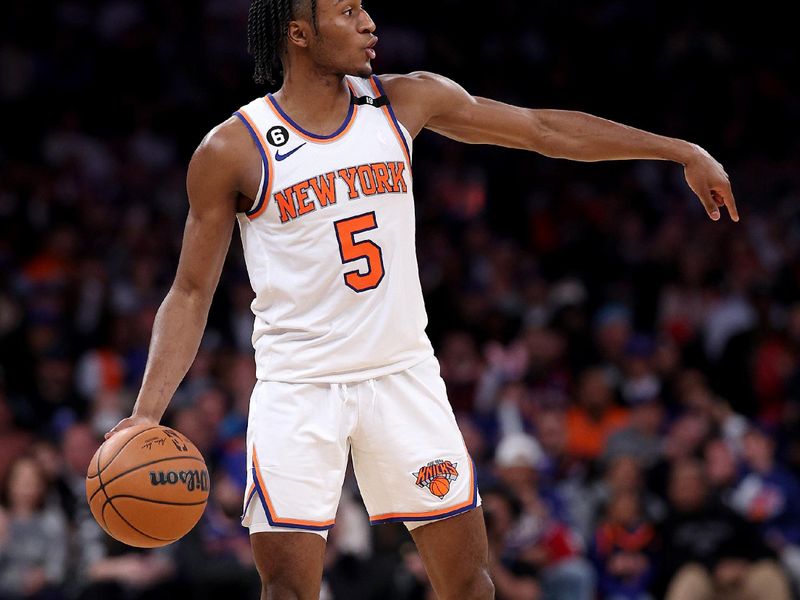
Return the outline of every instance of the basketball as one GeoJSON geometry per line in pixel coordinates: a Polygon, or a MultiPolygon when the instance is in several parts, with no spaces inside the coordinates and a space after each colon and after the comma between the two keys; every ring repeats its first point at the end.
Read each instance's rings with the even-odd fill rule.
{"type": "Polygon", "coordinates": [[[89,466],[86,479],[86,495],[94,518],[109,535],[127,545],[144,548],[160,547],[172,543],[187,534],[199,520],[206,506],[210,486],[209,475],[204,459],[195,446],[182,434],[164,426],[141,425],[120,431],[107,440],[96,452],[89,466]]]}
{"type": "Polygon", "coordinates": [[[430,486],[430,491],[435,495],[442,498],[448,493],[450,488],[450,484],[449,480],[443,477],[437,477],[431,481],[430,486]]]}

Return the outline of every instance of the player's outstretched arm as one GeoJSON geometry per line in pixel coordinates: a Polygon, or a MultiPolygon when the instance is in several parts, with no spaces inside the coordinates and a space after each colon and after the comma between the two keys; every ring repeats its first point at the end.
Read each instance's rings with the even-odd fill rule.
{"type": "Polygon", "coordinates": [[[738,222],[738,214],[728,177],[722,165],[697,145],[681,140],[658,135],[581,112],[543,109],[527,109],[471,95],[452,80],[430,73],[418,72],[407,75],[389,75],[381,78],[399,119],[415,137],[421,129],[426,128],[453,139],[471,144],[489,144],[534,151],[549,157],[583,161],[638,159],[670,160],[684,165],[687,183],[701,201],[710,217],[717,221],[720,217],[719,207],[726,206],[732,219],[738,222]]]}
{"type": "Polygon", "coordinates": [[[230,243],[236,210],[236,190],[237,154],[234,150],[239,132],[231,122],[227,122],[209,134],[196,151],[188,167],[187,185],[190,207],[186,222],[180,258],[175,279],[155,318],[144,379],[131,417],[125,419],[107,434],[107,438],[117,431],[138,424],[159,422],[178,386],[194,360],[204,331],[211,302],[230,243]]]}

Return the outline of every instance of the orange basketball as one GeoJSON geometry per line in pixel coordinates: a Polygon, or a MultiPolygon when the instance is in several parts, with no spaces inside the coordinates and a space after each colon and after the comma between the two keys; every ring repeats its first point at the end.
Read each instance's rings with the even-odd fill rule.
{"type": "Polygon", "coordinates": [[[86,481],[87,498],[94,518],[109,535],[130,546],[146,548],[164,546],[179,539],[190,531],[199,520],[206,506],[210,487],[209,475],[203,457],[194,445],[180,433],[163,426],[141,425],[120,431],[107,440],[96,452],[89,466],[86,481]]]}
{"type": "Polygon", "coordinates": [[[450,488],[450,484],[449,480],[443,477],[437,477],[431,481],[430,485],[430,489],[431,493],[441,498],[442,498],[449,492],[450,488]]]}

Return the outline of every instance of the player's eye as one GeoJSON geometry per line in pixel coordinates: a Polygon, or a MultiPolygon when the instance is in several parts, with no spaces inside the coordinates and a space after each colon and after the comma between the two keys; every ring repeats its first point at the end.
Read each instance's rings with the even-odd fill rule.
{"type": "Polygon", "coordinates": [[[346,14],[347,16],[351,16],[353,12],[353,9],[351,8],[349,8],[345,10],[343,14],[346,14]]]}

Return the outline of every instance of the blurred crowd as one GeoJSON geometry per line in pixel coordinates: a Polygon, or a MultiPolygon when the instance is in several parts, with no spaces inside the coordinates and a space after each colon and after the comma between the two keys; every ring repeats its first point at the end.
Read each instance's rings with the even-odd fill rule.
{"type": "MultiPolygon", "coordinates": [[[[453,77],[472,92],[527,106],[582,110],[702,144],[727,166],[742,213],[741,224],[709,222],[684,182],[680,165],[646,162],[583,165],[500,149],[460,146],[425,132],[414,145],[419,261],[433,339],[454,410],[477,468],[489,540],[492,573],[500,600],[642,600],[660,598],[781,600],[800,590],[800,172],[798,57],[789,19],[776,19],[768,1],[760,12],[714,2],[492,2],[444,0],[423,5],[368,7],[379,25],[378,72],[431,70],[453,77]]],[[[249,398],[255,379],[251,344],[250,288],[238,239],[234,239],[199,354],[165,419],[195,442],[213,470],[212,497],[200,525],[186,538],[163,550],[142,552],[114,543],[93,521],[84,497],[85,470],[104,433],[130,411],[142,377],[153,318],[175,272],[186,210],[185,166],[207,130],[258,94],[245,48],[247,0],[69,0],[40,4],[13,0],[0,23],[0,600],[258,598],[258,583],[245,530],[239,526],[245,473],[244,439],[249,398]]],[[[370,528],[353,478],[349,475],[326,555],[324,598],[433,599],[419,556],[401,525],[370,528]]]]}

